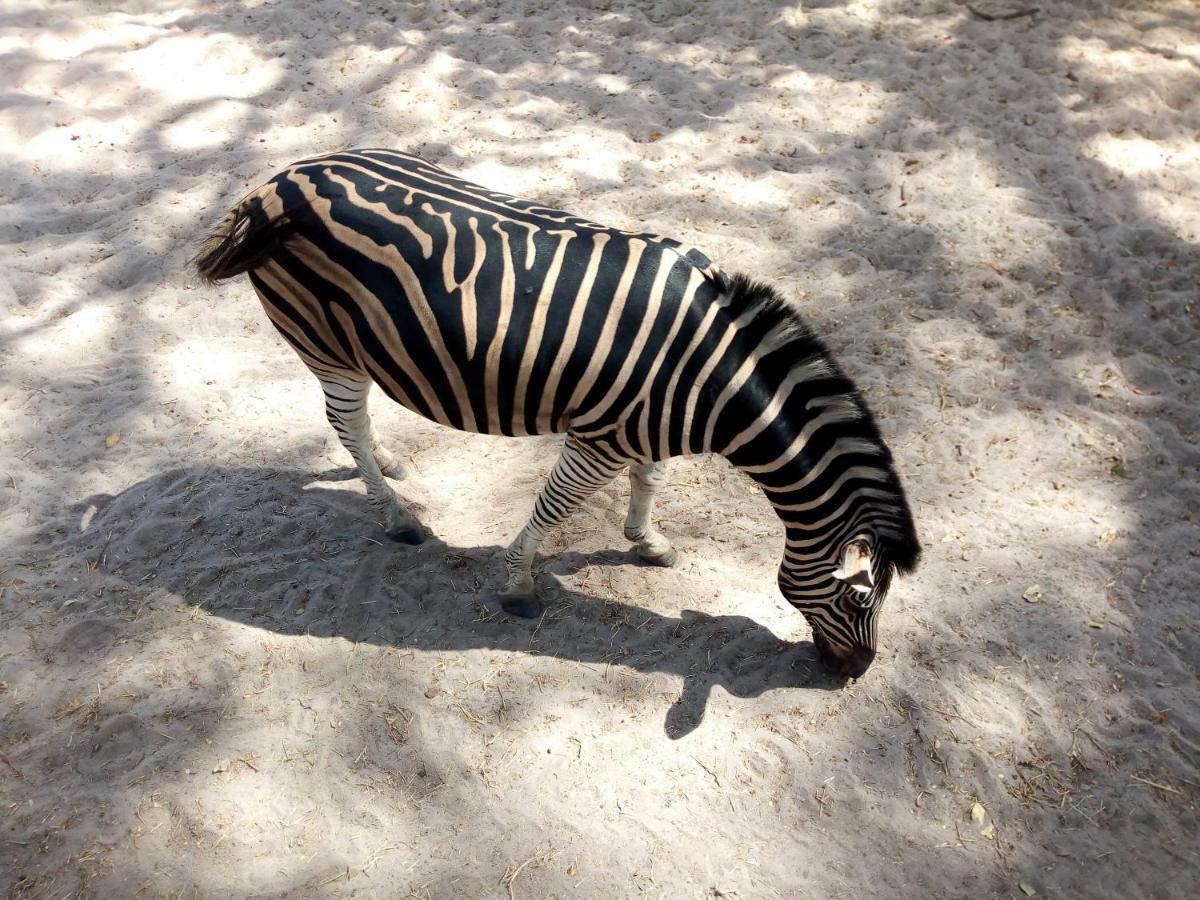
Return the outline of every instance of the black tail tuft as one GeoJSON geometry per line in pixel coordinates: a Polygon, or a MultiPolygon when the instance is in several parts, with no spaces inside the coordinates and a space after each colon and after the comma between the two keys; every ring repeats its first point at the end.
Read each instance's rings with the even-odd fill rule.
{"type": "Polygon", "coordinates": [[[199,252],[192,260],[199,276],[210,285],[256,268],[277,249],[290,230],[291,223],[286,215],[273,219],[264,210],[261,198],[252,195],[237,204],[205,240],[199,252]]]}

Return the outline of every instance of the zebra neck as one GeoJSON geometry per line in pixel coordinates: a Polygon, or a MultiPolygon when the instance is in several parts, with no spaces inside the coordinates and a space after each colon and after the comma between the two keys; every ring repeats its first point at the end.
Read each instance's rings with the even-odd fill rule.
{"type": "Polygon", "coordinates": [[[786,527],[788,542],[780,574],[781,588],[789,578],[811,581],[820,575],[828,586],[844,543],[865,536],[886,564],[906,573],[915,566],[921,552],[912,519],[888,450],[860,393],[795,310],[768,286],[734,274],[716,317],[724,326],[704,354],[705,364],[693,380],[700,387],[691,394],[697,403],[687,408],[691,451],[720,453],[759,484],[786,527]]]}
{"type": "MultiPolygon", "coordinates": [[[[787,544],[780,574],[810,585],[816,580],[828,582],[844,542],[864,534],[874,543],[892,533],[903,532],[907,514],[890,458],[860,397],[853,391],[793,389],[785,386],[789,398],[775,407],[753,403],[738,423],[740,430],[717,450],[759,485],[786,528],[787,544]]],[[[778,397],[781,393],[759,386],[742,396],[778,397]]]]}
{"type": "Polygon", "coordinates": [[[881,549],[883,559],[890,557],[895,536],[903,530],[901,523],[905,516],[879,471],[857,466],[847,466],[840,476],[822,482],[828,486],[823,490],[785,492],[763,487],[785,527],[785,542],[777,576],[780,590],[788,601],[801,607],[832,601],[843,592],[843,584],[832,575],[841,565],[844,548],[853,539],[866,540],[869,546],[881,549]]]}
{"type": "Polygon", "coordinates": [[[804,454],[777,470],[767,473],[752,471],[746,472],[761,488],[785,527],[787,546],[783,563],[785,569],[818,567],[830,571],[835,568],[838,554],[845,541],[864,534],[875,544],[879,535],[893,529],[902,517],[896,494],[895,479],[887,462],[875,456],[869,443],[853,437],[841,437],[827,443],[822,452],[811,456],[804,454]]]}

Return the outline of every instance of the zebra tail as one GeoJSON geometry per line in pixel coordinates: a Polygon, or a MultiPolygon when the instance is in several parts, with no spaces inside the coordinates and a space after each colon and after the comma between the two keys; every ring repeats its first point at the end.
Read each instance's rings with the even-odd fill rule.
{"type": "Polygon", "coordinates": [[[272,219],[264,209],[261,196],[252,194],[238,203],[222,220],[213,232],[206,237],[198,253],[191,261],[200,277],[210,285],[255,269],[276,250],[292,229],[291,220],[285,214],[272,219]]]}

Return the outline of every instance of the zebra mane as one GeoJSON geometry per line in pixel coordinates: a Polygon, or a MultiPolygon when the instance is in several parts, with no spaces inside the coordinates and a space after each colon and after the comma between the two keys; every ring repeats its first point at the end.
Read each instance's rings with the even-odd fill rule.
{"type": "Polygon", "coordinates": [[[804,351],[795,355],[797,362],[806,362],[815,358],[823,358],[832,363],[829,352],[791,303],[787,300],[771,285],[741,273],[729,275],[721,273],[723,282],[720,286],[725,296],[728,307],[736,319],[748,313],[752,314],[757,329],[764,333],[763,340],[775,349],[781,349],[795,343],[795,350],[804,351]]]}
{"type": "Polygon", "coordinates": [[[793,304],[771,285],[741,273],[729,275],[721,273],[721,287],[726,306],[733,318],[744,323],[764,358],[764,369],[781,380],[800,369],[806,370],[802,382],[823,381],[824,405],[836,405],[846,410],[845,419],[864,418],[870,426],[862,436],[883,444],[866,405],[854,384],[844,373],[823,341],[818,337],[793,304]]]}
{"type": "Polygon", "coordinates": [[[819,401],[824,409],[836,409],[839,414],[837,419],[848,432],[843,440],[846,446],[868,451],[876,460],[876,466],[886,474],[887,489],[902,513],[898,530],[879,533],[886,560],[904,574],[915,569],[921,552],[904,492],[894,468],[893,459],[868,406],[855,384],[843,371],[824,342],[817,336],[792,303],[770,285],[740,273],[729,275],[720,272],[717,280],[727,308],[735,319],[743,321],[764,353],[761,365],[771,378],[781,380],[805,370],[800,382],[821,385],[819,401]]]}

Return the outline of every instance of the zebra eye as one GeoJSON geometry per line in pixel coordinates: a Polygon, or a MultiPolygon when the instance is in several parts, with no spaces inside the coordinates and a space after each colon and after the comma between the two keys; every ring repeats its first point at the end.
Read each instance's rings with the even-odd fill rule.
{"type": "Polygon", "coordinates": [[[850,605],[860,609],[869,609],[873,604],[871,591],[862,589],[857,587],[854,587],[844,595],[846,596],[850,605]]]}

